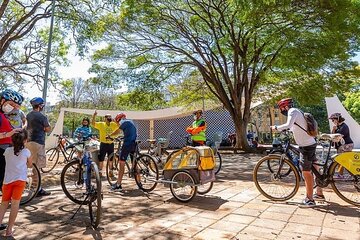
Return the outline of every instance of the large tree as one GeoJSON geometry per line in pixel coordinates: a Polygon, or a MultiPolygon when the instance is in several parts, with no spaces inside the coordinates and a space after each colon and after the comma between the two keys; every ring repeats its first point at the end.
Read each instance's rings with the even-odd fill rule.
{"type": "MultiPolygon", "coordinates": [[[[205,84],[231,114],[235,125],[239,147],[247,148],[246,129],[250,116],[250,105],[256,93],[261,92],[265,89],[262,84],[275,79],[277,88],[267,94],[278,95],[285,92],[283,85],[290,81],[292,85],[310,84],[309,78],[316,83],[316,79],[329,78],[339,69],[343,70],[352,67],[350,59],[354,52],[359,49],[359,21],[360,5],[359,1],[343,0],[303,1],[235,0],[173,0],[143,1],[123,0],[119,13],[110,13],[98,22],[99,26],[103,26],[96,36],[103,36],[102,41],[107,40],[110,46],[96,54],[97,65],[107,62],[103,69],[107,74],[123,72],[122,76],[132,81],[143,74],[147,76],[146,81],[180,78],[187,79],[194,69],[199,72],[205,84]],[[287,78],[281,78],[277,76],[287,76],[287,78]],[[116,60],[122,60],[121,64],[116,60]]],[[[314,84],[315,88],[307,88],[314,95],[319,92],[332,93],[331,85],[314,84]]]]}

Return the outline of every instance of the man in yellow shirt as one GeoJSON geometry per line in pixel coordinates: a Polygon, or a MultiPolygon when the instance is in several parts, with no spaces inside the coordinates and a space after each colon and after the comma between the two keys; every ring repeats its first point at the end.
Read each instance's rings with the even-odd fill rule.
{"type": "Polygon", "coordinates": [[[98,129],[99,133],[100,142],[99,159],[99,171],[102,176],[103,162],[105,159],[106,155],[108,156],[109,160],[110,161],[114,160],[112,159],[114,151],[114,141],[106,137],[109,135],[119,128],[117,123],[113,122],[110,114],[106,114],[105,117],[105,122],[96,122],[95,119],[97,115],[96,109],[92,117],[92,121],[91,123],[94,128],[98,129]]]}

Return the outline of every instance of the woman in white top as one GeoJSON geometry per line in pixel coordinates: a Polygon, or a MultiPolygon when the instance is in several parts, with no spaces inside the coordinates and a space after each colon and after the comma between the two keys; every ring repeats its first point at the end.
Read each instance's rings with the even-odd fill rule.
{"type": "Polygon", "coordinates": [[[12,136],[13,147],[9,147],[5,150],[4,154],[6,163],[4,180],[2,190],[2,201],[0,207],[0,230],[4,230],[6,227],[6,232],[5,236],[13,236],[13,228],[17,215],[22,194],[26,184],[27,176],[27,168],[32,166],[31,154],[29,150],[25,148],[25,144],[27,140],[28,135],[26,130],[21,130],[23,131],[17,133],[12,136]],[[10,201],[11,199],[11,208],[8,225],[2,223],[5,214],[10,201]]]}

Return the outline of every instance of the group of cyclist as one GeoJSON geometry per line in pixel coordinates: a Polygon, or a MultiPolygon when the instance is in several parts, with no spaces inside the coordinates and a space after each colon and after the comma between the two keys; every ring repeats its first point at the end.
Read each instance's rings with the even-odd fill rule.
{"type": "MultiPolygon", "coordinates": [[[[278,125],[270,126],[272,130],[280,131],[290,129],[293,133],[295,141],[298,145],[302,156],[301,161],[302,172],[305,182],[306,192],[306,196],[301,206],[306,207],[311,207],[316,206],[315,200],[325,200],[325,197],[321,188],[317,187],[315,195],[313,194],[314,178],[311,171],[311,167],[316,160],[316,150],[317,144],[316,139],[307,133],[307,122],[303,112],[299,109],[294,107],[294,101],[290,98],[286,98],[279,101],[277,104],[281,114],[287,116],[287,123],[277,126],[278,125]]],[[[351,151],[353,147],[353,142],[350,137],[349,127],[346,125],[345,120],[340,113],[334,113],[329,118],[334,124],[332,131],[332,133],[338,133],[343,135],[344,143],[336,143],[335,148],[340,152],[347,151],[351,151]]]]}
{"type": "MultiPolygon", "coordinates": [[[[12,236],[13,232],[13,228],[19,207],[22,194],[25,188],[27,177],[27,168],[32,166],[33,162],[41,167],[46,165],[45,150],[45,133],[51,130],[47,117],[41,113],[45,105],[44,100],[39,97],[33,98],[30,103],[34,109],[26,115],[19,109],[24,100],[23,96],[19,93],[10,89],[6,89],[1,92],[0,101],[0,189],[2,192],[2,200],[0,208],[0,230],[6,229],[6,236],[12,236]],[[11,200],[11,210],[8,224],[2,224],[3,217],[11,200]]],[[[51,194],[41,188],[36,196],[45,196],[51,194]]]]}

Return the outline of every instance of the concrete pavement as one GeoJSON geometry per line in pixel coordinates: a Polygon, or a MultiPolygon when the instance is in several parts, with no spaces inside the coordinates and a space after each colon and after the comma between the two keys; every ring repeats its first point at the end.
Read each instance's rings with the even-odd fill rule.
{"type": "MultiPolygon", "coordinates": [[[[223,154],[223,169],[210,193],[204,196],[198,195],[190,202],[185,204],[176,201],[172,196],[169,189],[160,184],[152,193],[146,194],[138,190],[133,179],[126,179],[123,185],[124,193],[114,193],[109,191],[107,181],[103,180],[104,199],[103,204],[103,213],[99,229],[94,230],[90,227],[88,209],[84,206],[74,219],[70,218],[79,206],[67,199],[59,185],[60,167],[44,179],[52,193],[50,197],[37,198],[20,209],[16,224],[15,239],[114,239],[170,239],[293,239],[347,239],[356,240],[360,239],[360,210],[343,202],[329,187],[325,191],[327,202],[318,204],[314,209],[302,209],[297,206],[304,197],[304,186],[300,187],[298,194],[291,201],[281,203],[269,201],[258,192],[252,180],[252,169],[261,155],[251,154],[223,154]]],[[[7,212],[4,222],[9,218],[7,212]]]]}

